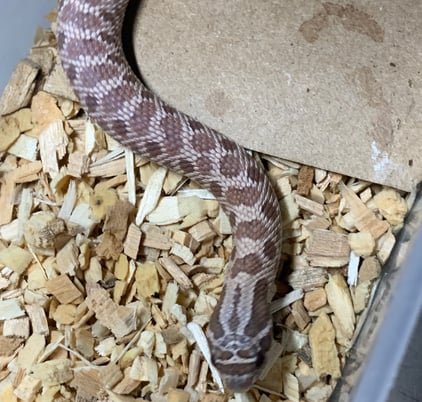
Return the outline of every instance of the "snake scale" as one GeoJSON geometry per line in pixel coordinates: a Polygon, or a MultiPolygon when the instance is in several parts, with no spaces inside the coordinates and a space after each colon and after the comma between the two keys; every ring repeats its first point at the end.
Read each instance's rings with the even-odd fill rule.
{"type": "Polygon", "coordinates": [[[256,381],[261,371],[272,340],[272,323],[269,304],[280,254],[280,213],[278,200],[267,177],[259,165],[241,146],[163,102],[142,84],[130,67],[123,53],[121,35],[123,21],[129,0],[62,0],[59,8],[57,29],[59,53],[63,67],[85,111],[107,132],[125,147],[146,158],[186,176],[212,192],[227,215],[232,226],[234,243],[221,296],[209,323],[207,334],[213,362],[227,387],[235,392],[245,391],[256,381]]]}

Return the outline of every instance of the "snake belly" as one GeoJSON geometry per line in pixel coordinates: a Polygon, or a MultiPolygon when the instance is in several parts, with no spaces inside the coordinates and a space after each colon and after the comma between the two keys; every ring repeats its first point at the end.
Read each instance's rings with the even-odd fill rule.
{"type": "Polygon", "coordinates": [[[213,362],[227,387],[234,392],[244,391],[251,387],[259,376],[272,341],[272,323],[269,305],[272,287],[279,262],[281,229],[279,203],[267,177],[259,165],[241,146],[163,102],[143,85],[130,68],[122,50],[121,31],[126,8],[129,0],[62,0],[59,7],[57,35],[59,52],[63,67],[84,109],[106,132],[123,145],[139,155],[186,176],[211,192],[220,203],[232,226],[234,243],[221,296],[209,323],[207,334],[213,362]]]}

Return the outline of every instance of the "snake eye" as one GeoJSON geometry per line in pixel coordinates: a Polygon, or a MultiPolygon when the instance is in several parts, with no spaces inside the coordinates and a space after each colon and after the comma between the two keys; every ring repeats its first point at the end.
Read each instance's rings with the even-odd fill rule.
{"type": "Polygon", "coordinates": [[[229,360],[230,359],[233,357],[233,353],[232,353],[228,351],[215,351],[212,356],[213,363],[215,364],[215,361],[220,361],[220,362],[229,360]]]}
{"type": "Polygon", "coordinates": [[[255,358],[257,353],[256,350],[250,349],[246,349],[242,350],[239,350],[237,353],[238,356],[242,358],[248,359],[255,358]]]}
{"type": "Polygon", "coordinates": [[[239,357],[246,359],[254,359],[254,363],[256,367],[256,368],[260,368],[263,364],[265,360],[265,353],[250,349],[246,349],[248,350],[242,350],[237,353],[239,357]]]}

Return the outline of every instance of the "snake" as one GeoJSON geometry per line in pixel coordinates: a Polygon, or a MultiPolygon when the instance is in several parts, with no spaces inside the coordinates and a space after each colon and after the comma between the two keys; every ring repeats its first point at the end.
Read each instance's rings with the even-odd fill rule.
{"type": "Polygon", "coordinates": [[[274,292],[274,282],[280,261],[281,247],[281,234],[280,205],[273,187],[261,164],[243,147],[218,132],[172,107],[149,90],[130,66],[123,49],[122,28],[129,0],[60,0],[57,18],[57,42],[60,61],[83,110],[106,132],[124,147],[145,158],[184,176],[211,192],[219,202],[232,227],[233,244],[220,297],[208,322],[207,337],[212,361],[226,387],[233,392],[245,392],[257,381],[267,360],[273,337],[270,302],[274,292]]]}

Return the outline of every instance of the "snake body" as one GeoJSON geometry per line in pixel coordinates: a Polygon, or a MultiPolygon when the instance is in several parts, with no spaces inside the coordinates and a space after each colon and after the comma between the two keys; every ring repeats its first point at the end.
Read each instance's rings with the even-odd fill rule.
{"type": "Polygon", "coordinates": [[[146,158],[186,176],[212,192],[229,218],[233,231],[234,243],[221,296],[209,323],[207,334],[213,362],[227,387],[235,392],[246,391],[259,376],[272,340],[272,323],[269,305],[280,253],[280,218],[279,203],[267,177],[259,165],[242,147],[220,134],[163,102],[143,85],[130,68],[122,50],[121,31],[126,8],[129,0],[62,0],[59,8],[57,33],[60,58],[64,69],[84,109],[101,127],[123,145],[146,158]]]}

